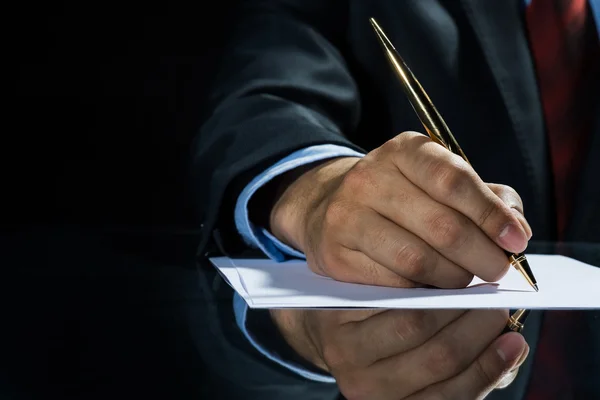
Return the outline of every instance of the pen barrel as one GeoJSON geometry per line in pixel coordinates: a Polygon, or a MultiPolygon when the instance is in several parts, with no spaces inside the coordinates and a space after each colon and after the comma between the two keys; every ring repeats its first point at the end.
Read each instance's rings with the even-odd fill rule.
{"type": "MultiPolygon", "coordinates": [[[[377,22],[373,17],[369,19],[388,60],[408,99],[430,138],[447,149],[463,158],[466,162],[470,163],[442,117],[425,91],[410,69],[406,64],[377,22]]],[[[526,258],[523,254],[514,254],[506,252],[511,264],[524,275],[530,284],[537,292],[537,286],[526,258]]],[[[529,312],[525,310],[518,310],[511,315],[503,333],[512,331],[519,332],[523,329],[525,320],[529,312]]]]}
{"type": "Polygon", "coordinates": [[[405,94],[410,101],[411,105],[431,139],[461,157],[470,164],[466,156],[438,111],[422,86],[395,48],[375,19],[371,18],[370,21],[388,60],[396,76],[399,80],[405,94]]]}

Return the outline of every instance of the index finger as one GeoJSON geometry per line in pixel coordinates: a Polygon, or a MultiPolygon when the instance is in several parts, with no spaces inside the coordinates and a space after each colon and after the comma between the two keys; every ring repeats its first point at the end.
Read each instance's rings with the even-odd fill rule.
{"type": "Polygon", "coordinates": [[[425,136],[415,132],[404,132],[406,136],[393,158],[396,165],[404,176],[435,200],[454,209],[464,215],[472,221],[491,239],[498,245],[504,249],[514,253],[521,253],[527,246],[527,236],[522,227],[520,222],[509,208],[483,181],[476,173],[470,165],[459,156],[454,154],[425,136]]]}

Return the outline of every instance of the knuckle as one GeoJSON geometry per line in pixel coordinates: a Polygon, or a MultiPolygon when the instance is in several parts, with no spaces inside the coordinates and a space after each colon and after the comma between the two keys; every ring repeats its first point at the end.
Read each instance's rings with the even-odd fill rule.
{"type": "Polygon", "coordinates": [[[499,195],[499,197],[503,198],[506,197],[511,197],[515,199],[519,199],[520,201],[520,197],[517,192],[513,187],[507,185],[501,184],[497,184],[497,191],[499,195]]]}
{"type": "Polygon", "coordinates": [[[461,248],[468,238],[464,228],[465,222],[455,215],[444,212],[438,212],[433,215],[429,224],[429,231],[433,242],[437,248],[445,250],[451,250],[461,248]]]}
{"type": "Polygon", "coordinates": [[[450,158],[438,159],[430,163],[429,172],[438,194],[442,198],[457,196],[464,192],[470,175],[468,170],[464,163],[452,157],[450,158]]]}
{"type": "Polygon", "coordinates": [[[415,337],[419,337],[426,333],[428,329],[428,325],[427,312],[424,310],[412,310],[403,316],[405,317],[394,321],[394,334],[401,340],[409,340],[415,337]]]}
{"type": "Polygon", "coordinates": [[[373,172],[373,168],[364,162],[359,162],[349,171],[348,171],[344,177],[342,185],[344,189],[353,195],[370,192],[371,190],[375,190],[378,186],[377,181],[377,174],[373,172]]]}
{"type": "Polygon", "coordinates": [[[459,350],[447,340],[445,341],[440,341],[433,345],[429,354],[429,356],[425,365],[427,369],[433,378],[437,379],[455,375],[460,372],[461,366],[459,350]]]}
{"type": "Polygon", "coordinates": [[[502,186],[502,190],[506,191],[508,193],[516,199],[518,199],[520,202],[521,199],[518,193],[513,187],[506,185],[500,185],[502,186]]]}
{"type": "Polygon", "coordinates": [[[506,185],[497,184],[495,187],[494,193],[507,205],[512,208],[516,209],[522,213],[523,211],[523,204],[522,200],[520,196],[516,190],[510,186],[506,185]]]}
{"type": "Polygon", "coordinates": [[[395,264],[401,268],[403,272],[403,275],[412,280],[420,280],[427,276],[428,272],[427,265],[427,255],[420,247],[405,244],[398,247],[395,256],[395,264]]]}
{"type": "Polygon", "coordinates": [[[421,335],[429,330],[429,325],[430,319],[427,317],[431,314],[425,310],[413,310],[407,315],[408,320],[407,322],[413,331],[415,333],[421,335]]]}
{"type": "Polygon", "coordinates": [[[412,147],[424,141],[429,140],[426,136],[421,134],[417,132],[410,131],[406,131],[397,135],[393,138],[385,142],[380,148],[384,154],[398,154],[410,151],[412,147]]]}
{"type": "Polygon", "coordinates": [[[420,145],[431,141],[428,135],[415,131],[404,131],[395,137],[401,142],[413,145],[420,145]]]}
{"type": "Polygon", "coordinates": [[[386,155],[391,154],[395,154],[404,151],[406,147],[406,142],[404,139],[403,134],[401,134],[385,142],[380,148],[382,153],[386,155]]]}

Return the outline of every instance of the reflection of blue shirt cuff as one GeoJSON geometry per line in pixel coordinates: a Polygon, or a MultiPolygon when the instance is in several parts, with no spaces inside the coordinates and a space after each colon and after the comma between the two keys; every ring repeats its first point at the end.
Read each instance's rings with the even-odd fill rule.
{"type": "MultiPolygon", "coordinates": [[[[283,261],[290,257],[305,258],[302,253],[281,242],[265,229],[254,226],[248,216],[248,204],[253,194],[261,187],[275,177],[283,173],[307,164],[336,157],[360,157],[364,155],[351,149],[336,145],[317,145],[297,151],[279,161],[249,183],[239,196],[235,209],[235,221],[237,229],[248,245],[260,248],[268,257],[276,261],[283,261]]],[[[244,335],[255,348],[268,359],[310,380],[327,383],[335,383],[335,379],[328,375],[315,373],[281,359],[276,354],[258,343],[246,327],[246,316],[249,308],[242,297],[235,292],[233,302],[234,312],[237,324],[244,335]]]]}
{"type": "Polygon", "coordinates": [[[250,182],[241,193],[237,201],[235,209],[235,220],[236,228],[247,244],[260,249],[270,258],[276,261],[283,261],[289,257],[304,258],[304,255],[279,241],[263,228],[256,227],[248,218],[248,203],[254,193],[272,179],[286,172],[307,164],[336,157],[362,157],[362,154],[346,147],[335,145],[317,145],[294,152],[269,168],[250,182]]]}
{"type": "Polygon", "coordinates": [[[248,310],[248,306],[241,296],[236,293],[234,295],[233,304],[236,321],[241,330],[244,335],[255,348],[268,359],[301,376],[307,379],[319,382],[328,383],[335,383],[335,380],[331,375],[321,374],[309,371],[302,367],[282,360],[276,353],[262,347],[254,338],[251,332],[248,332],[246,325],[246,317],[248,310]]]}

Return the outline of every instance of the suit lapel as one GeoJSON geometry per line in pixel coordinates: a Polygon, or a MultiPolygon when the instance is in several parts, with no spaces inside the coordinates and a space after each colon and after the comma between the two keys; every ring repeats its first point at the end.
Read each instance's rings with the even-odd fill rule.
{"type": "Polygon", "coordinates": [[[517,139],[518,148],[514,150],[519,152],[524,160],[525,170],[531,189],[531,201],[535,209],[529,208],[528,212],[536,214],[537,228],[544,232],[552,232],[552,227],[547,225],[551,219],[551,210],[547,201],[551,192],[550,179],[548,164],[549,160],[541,107],[534,70],[523,22],[523,12],[517,1],[497,1],[461,0],[462,6],[468,19],[474,30],[503,100],[517,139]]]}

